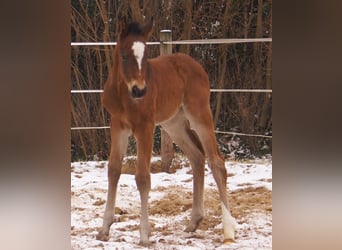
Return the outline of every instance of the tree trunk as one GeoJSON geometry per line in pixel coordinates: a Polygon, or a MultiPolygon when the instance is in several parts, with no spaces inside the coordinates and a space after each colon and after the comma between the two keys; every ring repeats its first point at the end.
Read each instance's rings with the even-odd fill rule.
{"type": "MultiPolygon", "coordinates": [[[[256,94],[252,93],[242,93],[237,95],[236,96],[237,105],[240,118],[240,124],[241,132],[245,133],[249,133],[253,134],[255,132],[254,123],[254,115],[256,111],[257,106],[254,99],[256,94]]],[[[243,46],[242,66],[242,70],[241,83],[240,88],[255,88],[255,85],[252,84],[255,78],[255,74],[250,74],[255,66],[253,59],[256,57],[251,58],[251,51],[249,50],[250,44],[249,46],[246,42],[243,46]]],[[[244,21],[243,34],[244,38],[248,38],[253,19],[252,15],[248,14],[253,12],[254,6],[254,1],[246,1],[243,6],[243,13],[244,21]]],[[[244,141],[254,150],[256,147],[256,137],[244,137],[244,141]]]]}
{"type": "MultiPolygon", "coordinates": [[[[221,56],[221,60],[219,60],[219,75],[218,88],[221,89],[224,87],[224,83],[226,79],[227,59],[227,45],[220,45],[219,48],[219,53],[221,56]]],[[[230,14],[230,10],[231,2],[230,0],[226,2],[226,4],[224,14],[222,21],[223,37],[228,37],[228,29],[229,25],[228,25],[230,14]]],[[[218,92],[217,94],[216,92],[216,105],[214,119],[214,126],[216,127],[217,124],[219,120],[219,117],[221,109],[222,96],[222,92],[218,92]]]]}
{"type": "MultiPolygon", "coordinates": [[[[269,129],[270,125],[271,118],[271,113],[269,110],[271,99],[271,95],[272,94],[268,93],[264,95],[264,101],[262,105],[261,110],[262,111],[260,115],[259,125],[264,131],[268,129],[269,129]]],[[[269,43],[268,46],[267,56],[266,63],[266,89],[271,89],[272,87],[272,43],[269,43]]],[[[270,21],[269,34],[271,38],[272,36],[272,12],[271,10],[270,17],[270,21]]]]}
{"type": "MultiPolygon", "coordinates": [[[[221,89],[223,88],[224,84],[227,65],[227,55],[225,47],[227,47],[225,45],[221,45],[219,51],[220,49],[221,58],[219,66],[219,75],[218,88],[221,89]]],[[[219,117],[221,108],[222,96],[222,92],[218,92],[217,94],[216,92],[216,103],[214,119],[214,126],[216,127],[217,124],[219,120],[219,117]]]]}
{"type": "MultiPolygon", "coordinates": [[[[256,86],[257,88],[262,87],[262,70],[261,59],[262,55],[261,46],[263,44],[259,43],[254,43],[254,60],[255,70],[256,82],[256,86]]],[[[261,38],[262,36],[262,16],[263,0],[258,0],[257,22],[255,37],[257,38],[261,38]]]]}
{"type": "MultiPolygon", "coordinates": [[[[264,88],[262,70],[262,50],[261,48],[262,44],[260,43],[254,43],[254,51],[253,51],[255,74],[255,88],[264,88]]],[[[264,99],[264,95],[262,94],[260,95],[253,95],[253,103],[258,107],[256,110],[257,115],[258,113],[257,120],[257,125],[255,129],[255,132],[263,131],[262,126],[260,123],[260,119],[262,115],[263,116],[265,112],[261,108],[263,105],[264,99]]],[[[257,38],[261,38],[262,36],[262,16],[263,0],[258,0],[257,13],[256,28],[255,37],[257,38]]]]}
{"type": "MultiPolygon", "coordinates": [[[[185,14],[184,21],[184,28],[183,32],[182,37],[184,40],[188,40],[191,39],[192,20],[192,0],[184,0],[183,2],[183,6],[185,14]]],[[[190,45],[188,44],[184,45],[181,45],[180,47],[180,51],[184,53],[189,54],[190,52],[190,45]]]]}

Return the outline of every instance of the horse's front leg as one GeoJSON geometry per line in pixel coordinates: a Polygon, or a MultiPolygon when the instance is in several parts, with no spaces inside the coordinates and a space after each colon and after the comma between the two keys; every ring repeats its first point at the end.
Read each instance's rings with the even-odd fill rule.
{"type": "Polygon", "coordinates": [[[151,186],[150,173],[150,162],[152,150],[153,138],[154,125],[152,122],[151,124],[147,124],[136,129],[134,135],[137,141],[138,155],[136,171],[136,181],[137,187],[139,191],[141,200],[141,208],[140,231],[140,243],[143,245],[150,245],[149,239],[150,233],[150,225],[148,219],[148,197],[151,186]]]}
{"type": "Polygon", "coordinates": [[[126,150],[128,141],[129,131],[122,128],[121,123],[116,121],[111,120],[111,148],[109,161],[108,166],[108,188],[106,206],[103,218],[103,224],[96,238],[103,241],[108,241],[109,235],[110,227],[114,221],[114,212],[115,202],[116,196],[117,186],[121,173],[122,160],[126,150]]]}

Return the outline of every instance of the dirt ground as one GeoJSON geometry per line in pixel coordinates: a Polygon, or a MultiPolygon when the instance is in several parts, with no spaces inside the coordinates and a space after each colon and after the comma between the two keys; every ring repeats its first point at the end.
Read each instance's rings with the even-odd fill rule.
{"type": "MultiPolygon", "coordinates": [[[[260,175],[260,169],[271,168],[271,163],[255,165],[234,163],[236,167],[236,172],[232,171],[229,175],[229,179],[238,178],[233,189],[229,191],[229,200],[232,214],[239,224],[236,235],[236,242],[228,246],[222,244],[221,210],[218,193],[216,187],[210,179],[206,184],[204,198],[205,217],[198,229],[195,233],[184,233],[185,226],[190,217],[192,202],[192,188],[191,169],[185,160],[174,160],[171,170],[171,174],[160,174],[160,161],[153,162],[151,168],[153,173],[159,175],[165,184],[152,186],[149,209],[152,234],[151,238],[152,244],[148,249],[272,249],[272,191],[269,187],[272,183],[272,174],[260,175]],[[244,174],[252,177],[244,181],[244,174]]],[[[71,195],[72,205],[71,210],[72,218],[71,237],[72,249],[146,249],[139,245],[139,233],[140,199],[134,183],[135,160],[129,158],[124,160],[123,172],[124,180],[119,185],[117,201],[115,210],[117,221],[111,228],[111,239],[107,242],[102,242],[95,239],[96,232],[101,226],[106,196],[106,163],[80,164],[72,164],[72,188],[71,195]]],[[[206,168],[206,178],[212,178],[210,172],[206,168]]]]}

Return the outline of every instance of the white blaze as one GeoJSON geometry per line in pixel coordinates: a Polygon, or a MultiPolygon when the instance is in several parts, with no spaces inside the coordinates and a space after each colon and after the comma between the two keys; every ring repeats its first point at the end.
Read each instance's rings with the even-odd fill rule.
{"type": "Polygon", "coordinates": [[[136,59],[138,64],[139,70],[141,70],[141,65],[142,59],[144,55],[145,44],[144,43],[139,41],[135,41],[132,46],[133,53],[136,59]]]}

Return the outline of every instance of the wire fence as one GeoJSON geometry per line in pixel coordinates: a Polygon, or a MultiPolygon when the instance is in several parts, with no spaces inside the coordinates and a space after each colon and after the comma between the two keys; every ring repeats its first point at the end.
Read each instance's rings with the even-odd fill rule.
{"type": "MultiPolygon", "coordinates": [[[[146,44],[149,45],[155,45],[168,44],[174,45],[195,44],[229,44],[240,43],[261,42],[272,42],[272,38],[248,38],[244,39],[204,39],[190,40],[168,41],[147,42],[146,44]]],[[[106,46],[110,45],[114,46],[118,43],[114,42],[73,42],[72,41],[71,46],[106,46]]]]}
{"type": "MultiPolygon", "coordinates": [[[[272,38],[247,38],[245,39],[217,39],[187,40],[171,41],[147,42],[146,45],[157,45],[170,44],[175,45],[190,44],[231,44],[240,43],[263,42],[272,42],[272,38]]],[[[210,89],[210,92],[237,93],[272,93],[272,89],[210,89]]],[[[70,46],[114,46],[118,43],[114,42],[72,42],[70,46]]],[[[215,130],[216,133],[226,134],[233,135],[255,137],[260,137],[270,139],[273,137],[269,135],[261,135],[241,133],[235,132],[221,131],[215,130]]],[[[80,130],[88,130],[105,129],[109,129],[110,126],[97,126],[93,127],[71,127],[71,131],[80,130]]],[[[71,94],[84,93],[102,93],[104,90],[95,89],[93,90],[71,90],[71,94]]]]}
{"type": "MultiPolygon", "coordinates": [[[[272,93],[272,90],[270,89],[210,89],[210,92],[229,92],[234,93],[238,92],[245,93],[272,93]]],[[[104,91],[102,90],[71,90],[71,93],[101,93],[104,91]]]]}

